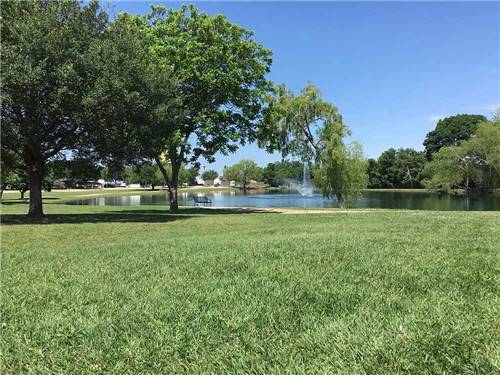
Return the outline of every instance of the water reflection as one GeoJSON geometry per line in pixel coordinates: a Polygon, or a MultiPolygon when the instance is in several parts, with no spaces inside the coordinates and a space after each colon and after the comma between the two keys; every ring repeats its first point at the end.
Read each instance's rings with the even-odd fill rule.
{"type": "MultiPolygon", "coordinates": [[[[365,192],[352,206],[358,208],[385,208],[431,210],[474,210],[478,211],[495,210],[500,210],[500,198],[492,195],[482,196],[459,196],[443,195],[427,192],[377,192],[365,192]]],[[[214,206],[237,207],[285,207],[320,208],[337,207],[336,200],[327,199],[318,194],[306,197],[296,193],[257,191],[251,191],[246,194],[235,190],[225,190],[206,194],[214,206]]],[[[146,194],[123,196],[91,198],[68,202],[68,204],[87,205],[124,205],[128,206],[149,205],[168,205],[168,196],[166,192],[161,194],[146,194]]],[[[179,204],[186,206],[194,205],[193,195],[201,194],[184,191],[179,193],[179,204]]]]}

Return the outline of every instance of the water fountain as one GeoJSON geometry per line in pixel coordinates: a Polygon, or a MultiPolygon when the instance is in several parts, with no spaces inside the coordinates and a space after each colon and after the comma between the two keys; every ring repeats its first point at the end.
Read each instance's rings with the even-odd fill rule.
{"type": "Polygon", "coordinates": [[[295,187],[303,197],[311,197],[313,194],[313,186],[311,183],[310,177],[309,164],[306,162],[304,162],[303,173],[303,178],[302,185],[298,184],[295,187]]]}

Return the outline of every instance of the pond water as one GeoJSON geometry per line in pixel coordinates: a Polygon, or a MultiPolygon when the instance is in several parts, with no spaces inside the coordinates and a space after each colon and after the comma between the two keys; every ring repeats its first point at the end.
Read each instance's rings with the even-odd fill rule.
{"type": "MultiPolygon", "coordinates": [[[[492,195],[480,196],[458,196],[428,192],[390,192],[370,191],[365,193],[350,206],[357,208],[382,208],[405,209],[434,210],[473,210],[477,211],[500,210],[500,197],[492,195]]],[[[336,199],[327,199],[318,194],[314,194],[309,197],[304,197],[297,193],[290,192],[252,191],[245,194],[241,191],[224,191],[207,193],[179,192],[179,204],[185,206],[194,206],[193,195],[207,196],[212,202],[212,206],[231,207],[275,207],[320,208],[337,207],[336,199]]],[[[162,194],[149,194],[145,193],[138,195],[99,197],[83,199],[67,202],[68,204],[87,205],[168,205],[168,196],[166,192],[162,194]]]]}

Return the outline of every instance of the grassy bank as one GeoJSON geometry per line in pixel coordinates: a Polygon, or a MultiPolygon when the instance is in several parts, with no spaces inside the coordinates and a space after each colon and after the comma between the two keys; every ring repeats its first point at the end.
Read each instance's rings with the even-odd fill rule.
{"type": "Polygon", "coordinates": [[[39,223],[24,219],[26,204],[2,204],[1,338],[3,373],[218,373],[445,373],[496,373],[499,369],[499,284],[500,212],[371,211],[334,214],[288,215],[276,213],[235,213],[215,210],[185,209],[176,215],[167,213],[164,207],[128,207],[68,206],[55,203],[45,205],[49,218],[39,223]]]}

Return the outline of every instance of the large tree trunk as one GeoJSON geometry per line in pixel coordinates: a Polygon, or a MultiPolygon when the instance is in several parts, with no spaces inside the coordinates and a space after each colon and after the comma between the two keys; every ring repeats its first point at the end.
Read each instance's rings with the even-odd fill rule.
{"type": "Polygon", "coordinates": [[[43,208],[42,203],[42,182],[44,175],[44,166],[42,162],[39,162],[29,168],[30,186],[29,208],[28,217],[33,218],[43,218],[44,216],[43,208]]]}
{"type": "Polygon", "coordinates": [[[336,196],[338,201],[339,207],[339,208],[344,209],[345,209],[345,201],[344,197],[342,193],[337,193],[336,196]]]}
{"type": "Polygon", "coordinates": [[[172,187],[170,188],[169,189],[169,196],[170,210],[171,212],[175,212],[178,211],[178,205],[177,188],[172,187]]]}
{"type": "Polygon", "coordinates": [[[180,164],[172,164],[172,175],[169,187],[169,191],[170,211],[173,212],[177,212],[178,210],[178,180],[180,168],[180,164]]]}
{"type": "Polygon", "coordinates": [[[178,180],[181,163],[171,163],[172,167],[172,174],[169,179],[168,173],[164,166],[163,166],[159,157],[155,157],[155,160],[163,176],[168,188],[169,195],[170,211],[174,212],[178,211],[177,189],[178,185],[178,180]]]}

